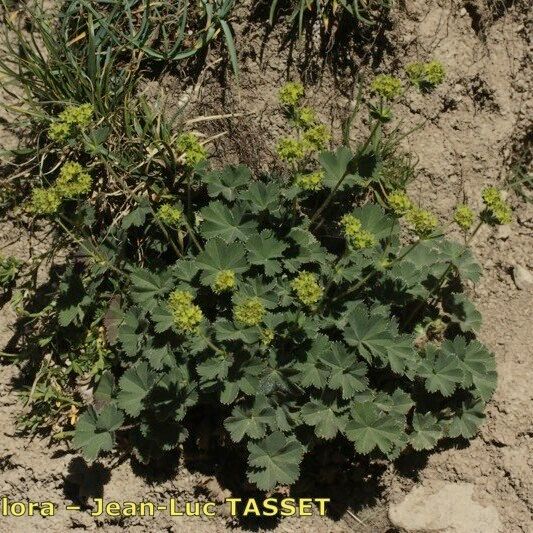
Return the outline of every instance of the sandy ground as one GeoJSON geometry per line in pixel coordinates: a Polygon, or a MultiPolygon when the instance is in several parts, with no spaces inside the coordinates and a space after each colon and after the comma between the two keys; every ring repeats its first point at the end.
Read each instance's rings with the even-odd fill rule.
{"type": "MultiPolygon", "coordinates": [[[[533,389],[532,338],[533,288],[519,290],[513,280],[513,270],[517,264],[533,272],[533,206],[513,195],[509,198],[515,209],[516,219],[509,228],[483,229],[473,241],[473,250],[486,271],[481,283],[469,289],[485,320],[479,338],[495,352],[499,376],[498,389],[488,408],[488,418],[476,439],[431,453],[412,456],[351,483],[343,478],[342,489],[336,492],[326,482],[323,490],[339,496],[332,506],[338,510],[330,518],[284,519],[278,522],[240,523],[229,520],[222,507],[213,519],[157,516],[153,518],[94,519],[86,512],[66,512],[63,507],[71,503],[91,503],[93,497],[103,496],[108,500],[165,500],[173,496],[182,502],[195,499],[223,499],[228,494],[212,476],[180,466],[170,477],[143,471],[124,460],[111,470],[108,463],[89,468],[67,449],[36,438],[31,440],[16,433],[15,418],[21,407],[11,386],[18,370],[5,365],[0,374],[0,495],[14,500],[53,501],[61,506],[56,516],[45,519],[39,516],[26,518],[0,517],[0,531],[24,532],[44,527],[49,531],[102,528],[106,531],[215,531],[272,528],[281,531],[369,531],[380,533],[395,531],[387,519],[388,503],[399,501],[415,484],[435,480],[472,483],[476,500],[497,510],[502,525],[501,533],[533,532],[533,389]]],[[[208,80],[201,92],[202,112],[221,109],[235,111],[254,109],[257,114],[240,122],[218,149],[235,151],[235,155],[260,169],[284,125],[275,108],[277,86],[288,77],[301,77],[310,83],[310,103],[321,109],[322,118],[337,117],[349,105],[355,74],[372,68],[384,72],[395,71],[414,59],[439,58],[446,66],[449,76],[445,84],[427,98],[411,92],[397,111],[406,128],[425,121],[425,125],[405,140],[406,147],[420,158],[419,177],[410,189],[413,196],[448,220],[457,201],[465,198],[476,206],[482,186],[502,183],[512,162],[523,152],[527,131],[531,132],[531,57],[528,53],[527,15],[521,2],[509,2],[500,10],[489,12],[481,1],[409,1],[397,11],[377,50],[369,45],[352,61],[338,61],[336,76],[301,52],[288,50],[282,44],[282,32],[275,32],[266,39],[254,24],[236,25],[239,38],[245,43],[241,59],[243,73],[239,88],[221,89],[220,79],[208,80]],[[287,72],[288,57],[293,60],[287,72]]],[[[30,254],[29,241],[19,238],[14,225],[7,220],[1,224],[0,248],[24,259],[30,254]]],[[[0,312],[0,347],[10,340],[14,315],[7,305],[0,312]]],[[[170,78],[165,79],[166,92],[179,91],[179,84],[170,78]]]]}

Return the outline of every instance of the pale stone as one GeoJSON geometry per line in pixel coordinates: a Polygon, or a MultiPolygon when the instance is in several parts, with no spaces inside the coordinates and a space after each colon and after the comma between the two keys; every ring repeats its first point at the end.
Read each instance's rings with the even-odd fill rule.
{"type": "Polygon", "coordinates": [[[497,238],[502,240],[506,240],[510,237],[512,233],[512,229],[510,225],[502,225],[498,227],[497,234],[497,238]]]}
{"type": "Polygon", "coordinates": [[[533,284],[533,276],[530,271],[523,267],[519,265],[515,265],[513,269],[513,279],[516,286],[520,290],[526,290],[530,288],[533,284]]]}
{"type": "Polygon", "coordinates": [[[502,533],[501,524],[497,510],[493,505],[485,506],[473,500],[474,485],[467,483],[454,483],[439,481],[433,481],[416,487],[399,503],[389,507],[389,518],[393,525],[403,532],[416,533],[502,533]]]}

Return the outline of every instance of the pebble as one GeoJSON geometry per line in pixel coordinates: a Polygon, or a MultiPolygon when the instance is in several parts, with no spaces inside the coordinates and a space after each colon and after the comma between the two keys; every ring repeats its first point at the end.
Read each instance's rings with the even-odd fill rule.
{"type": "Polygon", "coordinates": [[[393,525],[403,532],[418,533],[500,533],[501,524],[498,512],[494,506],[484,506],[472,499],[476,488],[472,483],[455,483],[433,480],[417,486],[400,502],[389,506],[389,518],[393,525]]]}
{"type": "Polygon", "coordinates": [[[529,270],[519,265],[515,265],[513,268],[513,279],[516,286],[519,290],[528,290],[533,284],[533,276],[529,270]]]}
{"type": "Polygon", "coordinates": [[[506,240],[510,237],[512,233],[512,229],[510,225],[501,225],[498,227],[497,234],[497,238],[502,240],[506,240]]]}

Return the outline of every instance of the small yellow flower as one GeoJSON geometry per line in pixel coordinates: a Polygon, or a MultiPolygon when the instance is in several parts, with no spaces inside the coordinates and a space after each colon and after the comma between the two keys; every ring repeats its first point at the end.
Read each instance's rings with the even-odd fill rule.
{"type": "Polygon", "coordinates": [[[259,298],[255,297],[251,297],[234,306],[233,315],[235,321],[246,326],[254,326],[259,324],[263,320],[265,313],[265,309],[259,298]]]}
{"type": "Polygon", "coordinates": [[[38,214],[44,215],[56,213],[61,205],[61,198],[57,191],[53,188],[36,188],[33,189],[30,203],[28,207],[29,211],[38,214]]]}
{"type": "Polygon", "coordinates": [[[200,142],[196,134],[192,133],[183,133],[178,137],[177,144],[178,149],[184,156],[186,165],[193,167],[197,165],[201,162],[207,159],[208,152],[200,142]]]}
{"type": "Polygon", "coordinates": [[[281,104],[288,107],[295,107],[304,95],[305,91],[304,87],[301,83],[295,82],[286,82],[281,88],[279,92],[279,100],[281,104]]]}
{"type": "Polygon", "coordinates": [[[235,287],[236,282],[236,278],[234,270],[223,270],[218,273],[215,279],[214,283],[212,287],[214,292],[218,294],[231,290],[235,287]]]}
{"type": "Polygon", "coordinates": [[[288,138],[284,138],[279,140],[276,149],[280,159],[289,163],[294,163],[301,160],[305,157],[306,153],[306,147],[304,143],[295,139],[288,138]]]}
{"type": "Polygon", "coordinates": [[[61,198],[71,198],[85,194],[90,191],[92,184],[92,179],[89,173],[77,162],[67,161],[61,168],[55,187],[61,198]]]}
{"type": "Polygon", "coordinates": [[[484,220],[490,224],[509,224],[512,220],[512,210],[502,197],[501,191],[494,187],[487,187],[482,192],[482,198],[485,205],[484,220]]]}
{"type": "Polygon", "coordinates": [[[159,206],[157,213],[159,220],[165,224],[172,227],[179,227],[181,224],[183,212],[180,208],[176,206],[172,206],[171,204],[166,203],[159,206]]]}
{"type": "Polygon", "coordinates": [[[309,128],[313,126],[316,122],[316,116],[315,112],[312,108],[308,107],[299,107],[294,110],[294,115],[296,124],[304,128],[309,128]]]}
{"type": "Polygon", "coordinates": [[[436,86],[440,84],[444,81],[445,77],[445,70],[443,64],[435,60],[428,63],[424,66],[424,75],[426,83],[432,86],[436,86]]]}
{"type": "Polygon", "coordinates": [[[74,135],[81,128],[87,127],[90,123],[94,112],[94,108],[92,104],[87,103],[77,106],[69,106],[62,112],[58,115],[57,119],[53,121],[49,128],[48,133],[51,140],[56,141],[64,141],[74,135]]]}
{"type": "Polygon", "coordinates": [[[442,83],[445,78],[445,70],[443,64],[434,60],[427,63],[417,62],[411,63],[406,66],[406,73],[412,83],[422,89],[432,89],[442,83]]]}
{"type": "Polygon", "coordinates": [[[422,209],[414,206],[406,215],[406,220],[412,227],[415,233],[421,237],[426,237],[436,229],[438,225],[438,220],[436,216],[427,210],[422,209]]]}
{"type": "Polygon", "coordinates": [[[371,87],[372,91],[378,94],[384,98],[388,100],[392,100],[398,97],[403,93],[403,89],[401,80],[389,75],[383,74],[376,76],[372,82],[371,87]]]}
{"type": "Polygon", "coordinates": [[[389,206],[396,215],[400,217],[405,215],[413,206],[412,202],[408,196],[404,191],[394,191],[388,195],[387,199],[389,206]]]}
{"type": "Polygon", "coordinates": [[[64,111],[60,113],[58,117],[60,121],[72,126],[84,127],[90,124],[94,111],[93,105],[89,103],[87,103],[77,106],[71,106],[67,107],[64,111]]]}
{"type": "Polygon", "coordinates": [[[462,230],[468,231],[473,225],[475,216],[473,212],[468,205],[464,204],[459,204],[456,208],[454,215],[454,220],[462,230]]]}
{"type": "Polygon", "coordinates": [[[269,328],[263,328],[265,329],[261,329],[261,341],[264,346],[269,346],[272,342],[274,340],[275,334],[274,330],[273,330],[269,328]]]}
{"type": "Polygon", "coordinates": [[[178,330],[183,333],[192,333],[196,332],[203,317],[203,314],[199,306],[193,303],[193,296],[189,291],[177,290],[170,294],[168,301],[168,305],[174,320],[174,322],[178,330]]]}
{"type": "Polygon", "coordinates": [[[308,151],[317,151],[324,150],[331,137],[331,135],[328,129],[325,125],[321,124],[316,125],[311,127],[304,132],[303,137],[303,141],[308,151]]]}
{"type": "Polygon", "coordinates": [[[348,214],[343,216],[340,222],[344,229],[345,236],[350,246],[357,250],[373,246],[378,242],[374,234],[362,228],[362,224],[360,220],[352,215],[348,214]]]}
{"type": "Polygon", "coordinates": [[[424,75],[424,63],[418,61],[414,62],[408,64],[405,68],[405,73],[406,71],[407,76],[412,83],[418,84],[424,75]]]}
{"type": "Polygon", "coordinates": [[[321,298],[323,293],[323,289],[319,284],[316,275],[313,273],[303,271],[291,282],[291,288],[295,291],[298,298],[304,305],[311,307],[315,305],[321,298]]]}
{"type": "Polygon", "coordinates": [[[311,191],[317,191],[323,188],[323,184],[324,172],[320,171],[304,174],[298,174],[295,179],[295,184],[300,188],[304,190],[311,191]]]}
{"type": "Polygon", "coordinates": [[[48,131],[48,135],[51,140],[57,142],[64,141],[70,137],[71,133],[71,126],[63,122],[57,121],[53,121],[49,127],[48,131]]]}

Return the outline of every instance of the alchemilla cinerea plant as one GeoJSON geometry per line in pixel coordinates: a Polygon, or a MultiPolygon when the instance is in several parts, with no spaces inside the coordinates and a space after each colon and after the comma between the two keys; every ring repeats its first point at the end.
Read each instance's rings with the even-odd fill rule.
{"type": "MultiPolygon", "coordinates": [[[[466,244],[482,223],[506,223],[512,213],[497,189],[483,191],[484,211],[478,214],[462,203],[453,218],[465,235],[465,244],[452,241],[445,236],[446,223],[406,194],[408,170],[383,126],[392,119],[391,102],[402,93],[401,81],[381,76],[372,85],[370,135],[358,145],[330,149],[330,132],[306,101],[304,86],[290,82],[279,90],[280,110],[291,124],[291,134],[279,140],[276,151],[287,167],[282,175],[254,175],[242,164],[212,171],[207,164],[208,152],[193,133],[184,133],[175,141],[182,178],[145,184],[126,200],[127,209],[117,218],[98,204],[99,166],[82,167],[66,161],[48,187],[34,190],[28,211],[58,221],[78,252],[61,279],[54,302],[40,313],[41,327],[50,333],[40,346],[53,354],[45,382],[38,382],[33,400],[47,420],[61,421],[61,437],[73,433],[72,443],[90,461],[118,446],[145,462],[178,448],[187,438],[195,439],[194,416],[214,420],[225,443],[241,452],[249,481],[263,491],[298,480],[303,456],[322,442],[340,440],[351,443],[354,454],[378,454],[393,460],[407,449],[430,450],[445,438],[472,438],[483,420],[484,407],[496,387],[495,357],[474,337],[481,317],[462,289],[466,282],[477,283],[482,272],[466,244]],[[56,402],[52,413],[43,399],[45,393],[56,402]]],[[[68,113],[51,126],[55,138],[75,132],[78,123],[68,113]]]]}

